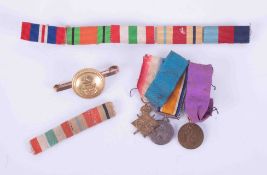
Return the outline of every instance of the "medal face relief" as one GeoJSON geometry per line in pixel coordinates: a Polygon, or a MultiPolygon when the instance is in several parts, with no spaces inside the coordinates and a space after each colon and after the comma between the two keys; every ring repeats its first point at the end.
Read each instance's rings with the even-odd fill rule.
{"type": "Polygon", "coordinates": [[[88,69],[84,69],[76,73],[72,81],[72,87],[75,93],[81,97],[84,98],[92,98],[98,96],[102,91],[104,87],[105,83],[105,81],[103,75],[96,70],[95,69],[87,68],[88,69]]]}
{"type": "Polygon", "coordinates": [[[173,128],[169,122],[165,121],[159,121],[159,127],[158,127],[149,135],[151,140],[156,144],[161,145],[167,144],[172,138],[174,134],[174,132],[173,128]]]}
{"type": "Polygon", "coordinates": [[[202,130],[197,124],[193,123],[188,123],[184,125],[183,125],[180,129],[178,133],[178,140],[182,146],[188,149],[195,149],[201,145],[203,141],[204,137],[203,131],[202,130]]]}

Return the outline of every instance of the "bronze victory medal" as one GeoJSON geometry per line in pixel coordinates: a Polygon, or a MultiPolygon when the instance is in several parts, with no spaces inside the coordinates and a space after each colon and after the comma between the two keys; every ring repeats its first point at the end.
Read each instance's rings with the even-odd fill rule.
{"type": "Polygon", "coordinates": [[[201,145],[203,141],[204,137],[203,131],[202,130],[197,124],[193,123],[188,123],[184,125],[183,125],[180,129],[178,133],[178,140],[182,146],[188,149],[195,149],[201,145]]]}
{"type": "Polygon", "coordinates": [[[160,126],[158,127],[149,135],[151,140],[156,144],[161,145],[167,144],[172,138],[174,134],[174,130],[170,123],[166,121],[159,121],[160,126]]]}

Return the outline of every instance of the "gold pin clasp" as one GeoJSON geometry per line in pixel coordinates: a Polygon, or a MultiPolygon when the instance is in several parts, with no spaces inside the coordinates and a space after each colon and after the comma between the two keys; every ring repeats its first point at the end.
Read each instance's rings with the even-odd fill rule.
{"type": "Polygon", "coordinates": [[[115,65],[107,69],[107,70],[100,72],[97,70],[90,68],[86,68],[79,71],[75,74],[71,82],[69,82],[61,84],[57,84],[53,87],[57,92],[72,88],[77,95],[83,98],[92,98],[97,96],[100,95],[104,88],[105,84],[105,77],[111,76],[119,72],[119,67],[115,65]]]}

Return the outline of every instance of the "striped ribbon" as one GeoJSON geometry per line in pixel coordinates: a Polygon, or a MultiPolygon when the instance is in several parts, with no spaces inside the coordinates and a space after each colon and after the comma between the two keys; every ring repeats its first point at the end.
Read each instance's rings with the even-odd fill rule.
{"type": "Polygon", "coordinates": [[[162,60],[160,57],[156,57],[151,55],[145,55],[143,58],[143,62],[139,77],[137,84],[137,88],[141,97],[146,101],[145,96],[144,96],[147,90],[151,83],[154,79],[156,75],[161,64],[162,60]]]}
{"type": "Polygon", "coordinates": [[[23,22],[22,25],[21,35],[21,39],[26,40],[37,42],[55,44],[64,44],[66,43],[65,38],[66,40],[66,28],[62,27],[59,27],[44,25],[35,24],[31,23],[23,22]]]}
{"type": "Polygon", "coordinates": [[[191,44],[214,43],[249,43],[250,39],[250,26],[133,26],[122,26],[118,25],[102,26],[67,27],[60,27],[36,24],[27,22],[22,22],[21,39],[30,41],[54,44],[68,44],[72,45],[87,44],[114,43],[143,44],[191,44]]]}
{"type": "Polygon", "coordinates": [[[64,122],[58,126],[53,129],[48,130],[48,131],[43,134],[33,138],[30,141],[31,146],[34,154],[37,154],[53,146],[63,140],[81,132],[82,131],[95,125],[101,122],[111,118],[115,116],[115,113],[112,102],[108,102],[106,103],[101,105],[87,111],[69,120],[64,122]]]}

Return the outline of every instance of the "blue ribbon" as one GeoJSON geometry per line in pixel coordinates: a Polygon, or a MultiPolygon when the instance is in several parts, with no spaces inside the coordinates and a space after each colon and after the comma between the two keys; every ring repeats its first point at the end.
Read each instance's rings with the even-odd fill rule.
{"type": "Polygon", "coordinates": [[[188,65],[188,61],[184,58],[176,53],[172,51],[168,54],[168,56],[167,57],[161,65],[159,70],[155,78],[151,84],[145,94],[145,96],[153,106],[158,107],[162,107],[169,97],[173,91],[177,84],[179,80],[182,76],[186,69],[188,65]]]}

